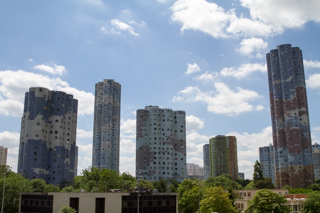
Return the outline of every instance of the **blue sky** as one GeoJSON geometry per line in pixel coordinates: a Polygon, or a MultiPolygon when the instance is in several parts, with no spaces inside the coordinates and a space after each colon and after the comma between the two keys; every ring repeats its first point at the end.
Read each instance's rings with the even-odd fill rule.
{"type": "Polygon", "coordinates": [[[128,0],[120,1],[88,0],[50,1],[0,1],[0,144],[9,148],[8,163],[16,171],[20,126],[24,94],[32,86],[41,86],[70,93],[79,100],[77,143],[79,147],[79,163],[78,172],[91,165],[94,89],[96,83],[106,79],[114,79],[122,85],[120,171],[135,174],[135,111],[148,105],[154,105],[175,110],[185,110],[187,115],[187,162],[203,165],[202,147],[213,135],[235,135],[238,140],[238,155],[239,171],[245,172],[246,178],[252,178],[253,165],[258,156],[258,147],[272,144],[268,86],[265,59],[265,54],[279,45],[289,43],[302,49],[307,83],[308,102],[313,143],[320,140],[319,102],[320,94],[320,54],[319,50],[320,20],[320,5],[318,0],[303,1],[299,0],[283,1],[271,0],[267,1],[247,0],[224,1],[220,0],[128,0]]]}

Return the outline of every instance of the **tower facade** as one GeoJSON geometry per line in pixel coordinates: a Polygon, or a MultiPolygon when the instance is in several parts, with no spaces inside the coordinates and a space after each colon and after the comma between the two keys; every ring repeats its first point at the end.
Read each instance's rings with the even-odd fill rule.
{"type": "Polygon", "coordinates": [[[210,139],[209,140],[210,165],[210,175],[211,177],[215,177],[219,176],[223,174],[228,174],[232,176],[234,180],[238,180],[238,172],[237,149],[237,144],[236,137],[234,136],[229,136],[219,135],[210,139]]]}
{"type": "Polygon", "coordinates": [[[259,147],[259,162],[260,162],[263,173],[263,176],[266,178],[270,178],[274,184],[275,182],[275,178],[274,159],[274,155],[273,146],[270,144],[269,146],[263,147],[259,147]]]}
{"type": "Polygon", "coordinates": [[[136,174],[137,178],[141,174],[145,180],[156,181],[163,179],[173,178],[181,182],[187,176],[186,165],[186,130],[185,111],[174,111],[170,109],[162,109],[156,106],[148,106],[143,109],[137,110],[136,139],[136,174]]]}
{"type": "Polygon", "coordinates": [[[314,169],[315,179],[320,179],[320,146],[319,144],[315,142],[314,146],[313,144],[312,147],[312,151],[313,163],[314,169]]]}
{"type": "Polygon", "coordinates": [[[95,96],[94,119],[93,147],[92,160],[92,166],[100,168],[104,168],[112,170],[119,172],[119,166],[120,132],[120,117],[121,95],[121,85],[113,80],[105,80],[102,82],[100,82],[95,85],[95,96]]]}
{"type": "Polygon", "coordinates": [[[77,153],[76,139],[78,102],[72,95],[59,91],[51,91],[45,88],[39,87],[32,87],[25,95],[24,110],[21,124],[21,128],[18,163],[18,172],[24,176],[31,179],[40,178],[51,184],[59,184],[65,181],[73,180],[77,170],[77,161],[76,157],[77,153]]]}
{"type": "Polygon", "coordinates": [[[277,188],[281,188],[285,185],[289,185],[293,188],[305,188],[314,182],[314,176],[312,158],[312,153],[308,106],[303,63],[302,52],[299,47],[293,47],[289,44],[277,46],[277,49],[272,50],[266,55],[267,61],[270,98],[270,106],[272,122],[274,154],[275,160],[275,183],[277,188]]]}
{"type": "Polygon", "coordinates": [[[205,180],[210,177],[210,162],[209,158],[210,160],[209,149],[209,144],[205,144],[203,147],[203,157],[204,173],[204,178],[205,180]]]}
{"type": "Polygon", "coordinates": [[[6,148],[2,146],[0,146],[0,165],[6,165],[7,161],[7,154],[8,148],[6,148]]]}

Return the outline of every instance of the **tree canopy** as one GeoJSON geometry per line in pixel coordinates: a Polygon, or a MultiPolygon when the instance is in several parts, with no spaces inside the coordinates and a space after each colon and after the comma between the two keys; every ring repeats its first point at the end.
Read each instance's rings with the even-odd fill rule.
{"type": "Polygon", "coordinates": [[[315,192],[311,192],[307,197],[307,199],[304,203],[303,206],[304,206],[301,212],[306,213],[320,213],[320,192],[318,191],[313,191],[315,192]]]}
{"type": "Polygon", "coordinates": [[[260,162],[257,159],[254,165],[254,169],[253,178],[254,183],[255,183],[260,180],[264,180],[263,172],[261,166],[260,162]]]}
{"type": "Polygon", "coordinates": [[[271,212],[280,213],[287,213],[291,212],[291,210],[288,206],[284,205],[287,201],[284,196],[282,196],[277,193],[270,191],[272,190],[266,189],[260,189],[255,195],[251,201],[248,201],[248,208],[244,211],[247,213],[271,212]]]}

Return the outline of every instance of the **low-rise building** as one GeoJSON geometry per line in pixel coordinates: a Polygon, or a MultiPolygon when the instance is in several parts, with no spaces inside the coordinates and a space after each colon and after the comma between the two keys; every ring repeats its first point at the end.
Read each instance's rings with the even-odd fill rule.
{"type": "MultiPolygon", "coordinates": [[[[293,211],[291,212],[296,213],[300,213],[303,206],[303,204],[306,200],[306,198],[307,194],[289,194],[289,192],[290,191],[281,189],[282,190],[277,189],[273,189],[272,191],[279,194],[280,195],[284,195],[287,200],[287,201],[286,205],[290,207],[293,211]]],[[[236,190],[236,192],[241,198],[235,200],[235,203],[238,209],[241,209],[241,213],[244,213],[248,206],[248,201],[252,200],[255,195],[259,190],[236,190]]]]}
{"type": "MultiPolygon", "coordinates": [[[[126,213],[137,212],[138,204],[138,193],[126,193],[122,192],[110,193],[87,193],[83,192],[73,193],[68,193],[50,192],[48,193],[20,193],[20,199],[19,212],[24,213],[34,212],[45,213],[56,213],[64,206],[69,206],[74,208],[79,213],[96,213],[119,212],[126,213]]],[[[167,213],[174,213],[178,212],[178,206],[177,193],[161,193],[153,195],[149,193],[140,192],[139,201],[139,212],[142,213],[146,212],[167,213]]]]}

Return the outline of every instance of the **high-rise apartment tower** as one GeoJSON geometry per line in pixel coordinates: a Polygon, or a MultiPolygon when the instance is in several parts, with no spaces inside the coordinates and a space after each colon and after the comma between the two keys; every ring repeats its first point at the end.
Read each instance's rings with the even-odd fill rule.
{"type": "Polygon", "coordinates": [[[156,106],[148,106],[143,109],[137,110],[136,138],[136,176],[139,177],[140,173],[145,180],[156,181],[163,179],[173,178],[181,182],[187,176],[186,165],[186,130],[185,111],[174,111],[170,109],[162,109],[156,106]]]}
{"type": "Polygon", "coordinates": [[[275,180],[277,188],[281,188],[287,184],[293,188],[307,187],[314,182],[314,175],[312,159],[312,153],[308,106],[303,62],[302,51],[297,47],[293,47],[289,44],[279,46],[266,55],[269,81],[270,103],[271,116],[272,120],[273,141],[275,160],[275,180]]]}
{"type": "Polygon", "coordinates": [[[272,144],[268,145],[270,146],[263,147],[259,147],[259,159],[261,166],[262,172],[263,170],[263,176],[266,178],[270,178],[274,184],[275,182],[275,178],[274,159],[274,152],[272,144]]]}
{"type": "Polygon", "coordinates": [[[204,173],[204,178],[205,180],[210,177],[210,161],[209,148],[209,144],[205,144],[203,147],[203,157],[204,173]]]}
{"type": "Polygon", "coordinates": [[[39,87],[32,87],[25,95],[24,110],[21,125],[18,165],[18,172],[24,176],[31,179],[40,178],[51,184],[59,184],[64,182],[73,180],[77,170],[77,161],[76,156],[78,151],[76,144],[77,114],[78,102],[72,95],[59,91],[51,91],[45,88],[39,87]]]}
{"type": "Polygon", "coordinates": [[[8,148],[6,148],[2,146],[0,146],[0,165],[6,165],[7,161],[7,154],[8,148]]]}
{"type": "Polygon", "coordinates": [[[315,179],[320,179],[320,145],[318,143],[314,143],[316,144],[312,145],[312,152],[314,153],[312,153],[314,169],[315,179]]]}
{"type": "Polygon", "coordinates": [[[209,140],[210,165],[210,175],[211,177],[215,177],[219,176],[223,174],[228,174],[232,176],[234,180],[238,180],[238,172],[237,149],[237,141],[235,136],[231,136],[217,135],[219,136],[214,137],[209,140]]]}
{"type": "Polygon", "coordinates": [[[95,86],[95,96],[94,119],[94,127],[92,161],[92,166],[100,168],[105,168],[119,172],[119,163],[120,129],[120,117],[121,95],[121,85],[113,80],[108,79],[98,83],[95,86]]]}

